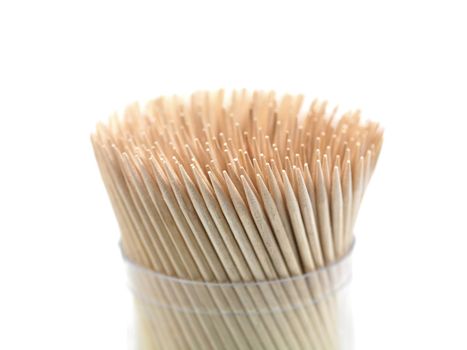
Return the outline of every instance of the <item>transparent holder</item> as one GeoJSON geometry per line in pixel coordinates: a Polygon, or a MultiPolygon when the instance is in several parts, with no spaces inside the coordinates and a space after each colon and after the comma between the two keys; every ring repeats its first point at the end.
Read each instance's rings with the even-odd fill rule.
{"type": "Polygon", "coordinates": [[[272,281],[241,283],[207,283],[180,279],[166,276],[144,268],[126,259],[130,289],[133,295],[135,314],[130,348],[135,350],[182,349],[194,349],[198,350],[213,349],[262,349],[266,350],[277,349],[349,350],[353,348],[353,335],[350,309],[349,290],[349,283],[351,279],[351,252],[337,262],[324,268],[299,276],[272,281]]]}

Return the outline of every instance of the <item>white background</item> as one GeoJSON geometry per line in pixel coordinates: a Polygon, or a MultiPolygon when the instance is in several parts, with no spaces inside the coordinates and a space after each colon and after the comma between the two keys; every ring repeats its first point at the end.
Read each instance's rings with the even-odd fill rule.
{"type": "Polygon", "coordinates": [[[346,108],[362,108],[364,117],[380,121],[386,129],[384,149],[359,215],[352,290],[357,349],[467,349],[467,277],[466,180],[467,58],[466,49],[467,21],[462,2],[403,1],[343,3],[271,2],[247,1],[180,2],[60,1],[0,1],[0,349],[124,349],[129,310],[118,246],[118,229],[95,163],[89,139],[95,123],[131,101],[148,99],[163,93],[183,93],[199,88],[275,88],[281,91],[302,92],[311,97],[325,98],[346,108]]]}

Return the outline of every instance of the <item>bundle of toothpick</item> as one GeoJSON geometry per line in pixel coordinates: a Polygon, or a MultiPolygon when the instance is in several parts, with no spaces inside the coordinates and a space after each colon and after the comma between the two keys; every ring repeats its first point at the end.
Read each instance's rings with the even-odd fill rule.
{"type": "Polygon", "coordinates": [[[92,140],[99,167],[120,226],[123,253],[132,266],[132,286],[136,296],[139,321],[140,349],[340,349],[337,299],[329,296],[316,303],[336,277],[336,271],[316,277],[311,281],[303,277],[315,271],[324,271],[347,255],[353,244],[353,228],[364,192],[375,167],[382,144],[382,131],[377,123],[361,121],[359,111],[349,112],[337,117],[337,109],[330,110],[325,102],[314,101],[307,109],[302,106],[303,97],[287,95],[277,97],[274,92],[233,91],[227,98],[223,91],[194,93],[189,99],[162,97],[150,101],[143,110],[138,104],[129,106],[122,117],[113,115],[107,124],[99,124],[92,140]],[[268,281],[288,281],[283,283],[268,284],[268,281]],[[298,305],[307,299],[315,301],[298,305]]]}

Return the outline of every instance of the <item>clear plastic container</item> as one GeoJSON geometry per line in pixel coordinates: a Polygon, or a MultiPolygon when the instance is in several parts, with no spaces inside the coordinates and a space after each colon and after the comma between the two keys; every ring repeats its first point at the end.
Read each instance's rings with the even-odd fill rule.
{"type": "Polygon", "coordinates": [[[179,349],[194,349],[198,350],[219,349],[280,350],[284,349],[349,350],[353,348],[353,335],[350,309],[349,290],[349,283],[351,279],[351,252],[341,260],[325,268],[301,276],[273,281],[242,283],[209,283],[197,282],[170,277],[146,269],[127,260],[129,286],[134,298],[135,316],[130,349],[138,350],[179,349]]]}

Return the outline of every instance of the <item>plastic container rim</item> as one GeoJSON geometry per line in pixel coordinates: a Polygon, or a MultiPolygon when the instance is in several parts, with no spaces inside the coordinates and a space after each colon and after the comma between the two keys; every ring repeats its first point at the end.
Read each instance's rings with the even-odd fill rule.
{"type": "Polygon", "coordinates": [[[134,269],[158,279],[181,284],[186,284],[222,288],[231,288],[237,286],[245,287],[252,286],[257,286],[275,284],[282,284],[295,281],[301,279],[306,279],[311,277],[314,275],[319,275],[325,272],[342,265],[350,261],[355,245],[355,239],[353,239],[351,246],[344,256],[328,265],[319,268],[313,271],[303,274],[280,279],[258,281],[236,282],[208,282],[184,279],[172,276],[169,276],[140,265],[130,259],[124,254],[121,243],[120,246],[121,253],[124,261],[130,268],[134,269]]]}

